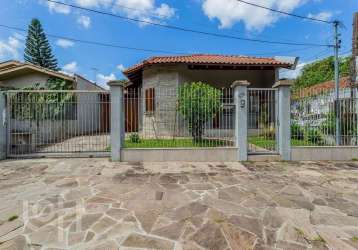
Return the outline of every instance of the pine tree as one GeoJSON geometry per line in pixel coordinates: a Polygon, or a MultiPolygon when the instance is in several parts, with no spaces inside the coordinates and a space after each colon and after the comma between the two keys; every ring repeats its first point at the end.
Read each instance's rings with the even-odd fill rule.
{"type": "Polygon", "coordinates": [[[26,46],[24,52],[24,60],[30,63],[53,70],[58,70],[57,60],[52,53],[51,47],[47,39],[41,24],[38,19],[32,19],[31,24],[29,25],[27,37],[26,42],[26,46]]]}

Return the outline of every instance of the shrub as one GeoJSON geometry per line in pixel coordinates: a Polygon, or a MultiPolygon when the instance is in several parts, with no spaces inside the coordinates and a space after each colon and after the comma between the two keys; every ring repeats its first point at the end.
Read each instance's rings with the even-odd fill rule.
{"type": "Polygon", "coordinates": [[[298,124],[296,123],[292,123],[291,126],[291,139],[303,140],[304,138],[304,131],[302,127],[298,124]]]}
{"type": "Polygon", "coordinates": [[[331,112],[327,115],[327,116],[325,121],[321,124],[320,128],[323,133],[327,134],[334,135],[336,131],[336,122],[335,113],[331,112]]]}
{"type": "MultiPolygon", "coordinates": [[[[353,124],[356,124],[358,120],[357,114],[350,112],[342,110],[342,112],[340,115],[340,131],[341,135],[349,136],[353,136],[357,134],[357,129],[355,125],[353,124]]],[[[327,116],[326,120],[323,122],[320,128],[323,133],[327,133],[331,135],[335,135],[336,131],[336,119],[335,114],[334,112],[330,112],[327,116]]]]}
{"type": "Polygon", "coordinates": [[[215,116],[220,110],[222,106],[221,99],[222,94],[221,91],[207,84],[200,82],[194,82],[190,84],[186,83],[179,88],[179,102],[178,109],[180,113],[183,117],[188,123],[191,134],[193,138],[194,142],[198,142],[202,140],[202,136],[204,131],[204,126],[208,121],[212,121],[215,116]]]}
{"type": "Polygon", "coordinates": [[[305,140],[311,143],[318,144],[316,145],[320,145],[324,144],[323,136],[322,135],[319,129],[314,128],[310,128],[305,131],[305,140]]]}
{"type": "Polygon", "coordinates": [[[131,143],[138,143],[140,142],[140,138],[138,133],[132,133],[131,135],[130,133],[129,139],[131,143]]]}

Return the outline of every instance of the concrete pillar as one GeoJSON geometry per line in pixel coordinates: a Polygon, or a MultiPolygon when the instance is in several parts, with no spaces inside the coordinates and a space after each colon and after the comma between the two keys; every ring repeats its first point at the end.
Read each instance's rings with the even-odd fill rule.
{"type": "Polygon", "coordinates": [[[0,93],[0,116],[1,114],[0,121],[0,160],[2,160],[6,158],[7,144],[7,136],[6,131],[7,133],[6,124],[6,108],[5,97],[5,93],[1,92],[0,93]]]}
{"type": "Polygon", "coordinates": [[[358,84],[358,56],[356,56],[354,61],[355,63],[355,69],[354,73],[355,73],[354,75],[355,79],[353,79],[355,82],[355,84],[358,84]]]}
{"type": "MultiPolygon", "coordinates": [[[[355,115],[357,118],[358,120],[358,80],[352,87],[353,96],[352,103],[353,101],[355,115]]],[[[356,128],[355,141],[355,145],[358,145],[358,122],[356,122],[356,128]]]]}
{"type": "Polygon", "coordinates": [[[124,84],[118,81],[111,81],[107,83],[110,87],[111,103],[111,130],[110,134],[111,150],[111,157],[112,161],[121,161],[121,150],[124,140],[124,110],[123,94],[124,84]]]}
{"type": "Polygon", "coordinates": [[[247,155],[248,153],[247,144],[248,146],[247,140],[248,128],[247,130],[248,117],[248,106],[247,87],[251,84],[246,81],[236,81],[231,85],[234,90],[235,115],[235,145],[238,149],[237,157],[238,161],[247,161],[248,157],[247,155]]]}
{"type": "Polygon", "coordinates": [[[290,101],[291,96],[290,89],[291,85],[293,84],[292,81],[285,80],[281,80],[276,83],[273,87],[278,89],[278,101],[277,99],[278,105],[277,116],[278,120],[277,124],[278,128],[278,136],[276,137],[278,140],[278,151],[280,154],[282,160],[291,160],[291,142],[290,119],[290,108],[291,104],[290,101]]]}

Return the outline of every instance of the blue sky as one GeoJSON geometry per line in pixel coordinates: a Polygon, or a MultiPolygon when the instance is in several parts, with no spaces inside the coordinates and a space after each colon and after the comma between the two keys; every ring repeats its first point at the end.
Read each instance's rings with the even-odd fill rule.
{"type": "MultiPolygon", "coordinates": [[[[264,44],[213,37],[179,31],[170,30],[149,25],[143,25],[133,22],[49,3],[45,0],[1,0],[0,17],[0,25],[8,25],[26,29],[32,18],[36,17],[41,21],[46,33],[73,38],[147,49],[153,49],[184,53],[211,53],[237,55],[270,56],[299,56],[301,65],[316,59],[332,54],[332,50],[323,47],[295,46],[264,44]]],[[[333,41],[333,30],[332,25],[302,20],[277,14],[240,3],[235,0],[72,0],[57,0],[85,7],[114,13],[133,18],[229,35],[270,40],[309,43],[329,44],[333,41]]],[[[151,52],[146,52],[90,45],[49,37],[55,55],[64,71],[69,72],[75,72],[103,84],[108,80],[124,78],[120,71],[148,57],[162,54],[151,52]]],[[[308,16],[329,20],[339,19],[346,26],[340,29],[342,36],[342,46],[341,53],[346,54],[350,52],[352,33],[352,20],[353,12],[358,10],[358,0],[249,0],[251,2],[286,11],[308,16]]],[[[0,61],[11,59],[23,60],[24,33],[0,27],[0,61]]],[[[290,72],[290,76],[294,76],[297,72],[290,72]]]]}

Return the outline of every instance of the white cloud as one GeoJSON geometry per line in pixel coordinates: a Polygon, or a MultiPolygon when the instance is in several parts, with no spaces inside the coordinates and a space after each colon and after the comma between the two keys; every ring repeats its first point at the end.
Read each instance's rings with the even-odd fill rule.
{"type": "Polygon", "coordinates": [[[82,15],[77,18],[77,23],[81,25],[82,26],[87,29],[89,28],[91,24],[91,20],[89,16],[82,15]]]}
{"type": "Polygon", "coordinates": [[[63,72],[67,73],[68,74],[72,74],[78,71],[78,65],[76,61],[72,61],[74,62],[71,62],[67,64],[62,67],[63,72]]]}
{"type": "Polygon", "coordinates": [[[114,73],[112,73],[108,75],[101,74],[97,74],[96,79],[97,77],[96,81],[100,86],[105,87],[106,87],[108,82],[114,80],[116,80],[117,79],[114,73]]]}
{"type": "Polygon", "coordinates": [[[333,13],[328,11],[324,11],[316,14],[309,13],[308,16],[310,18],[320,19],[323,20],[328,21],[332,18],[333,14],[333,13]]]}
{"type": "Polygon", "coordinates": [[[110,5],[112,2],[112,0],[76,0],[76,3],[81,6],[84,7],[97,7],[102,6],[106,7],[110,5]]]}
{"type": "Polygon", "coordinates": [[[18,59],[19,57],[19,51],[22,47],[23,45],[19,39],[15,36],[11,36],[6,40],[0,40],[0,60],[11,59],[18,59]]]}
{"type": "Polygon", "coordinates": [[[63,48],[67,48],[72,47],[74,46],[74,42],[69,40],[63,39],[59,39],[56,41],[56,45],[57,45],[63,48]]]}
{"type": "Polygon", "coordinates": [[[68,14],[72,11],[71,10],[69,6],[67,6],[61,4],[57,4],[53,2],[47,2],[48,7],[50,11],[50,12],[54,12],[62,14],[68,14]]]}
{"type": "MultiPolygon", "coordinates": [[[[222,0],[204,0],[202,6],[204,13],[211,19],[218,19],[220,22],[220,28],[228,28],[232,27],[235,23],[240,22],[244,22],[245,26],[247,30],[255,30],[260,31],[276,22],[280,18],[285,16],[280,15],[271,11],[242,3],[236,0],[226,0],[224,5],[222,0]]],[[[291,12],[295,9],[309,0],[251,0],[250,2],[260,5],[286,12],[291,12]]]]}
{"type": "Polygon", "coordinates": [[[153,16],[156,16],[156,20],[158,21],[171,18],[175,15],[175,9],[170,7],[168,4],[163,3],[159,6],[156,5],[155,0],[116,0],[114,7],[114,11],[120,11],[124,13],[131,18],[135,18],[139,19],[143,21],[152,21],[153,16]]]}
{"type": "Polygon", "coordinates": [[[117,69],[121,71],[127,70],[126,69],[126,68],[123,64],[119,64],[118,66],[117,64],[117,69]]]}
{"type": "Polygon", "coordinates": [[[175,14],[175,10],[168,5],[166,4],[161,4],[160,7],[159,7],[154,11],[156,15],[163,17],[161,18],[166,18],[168,19],[174,16],[175,14]]]}

